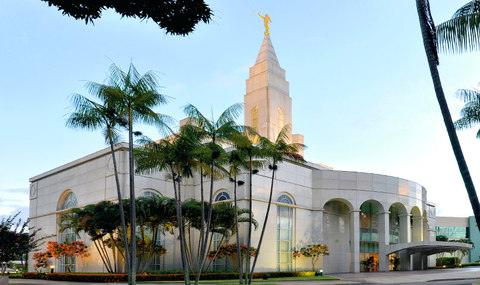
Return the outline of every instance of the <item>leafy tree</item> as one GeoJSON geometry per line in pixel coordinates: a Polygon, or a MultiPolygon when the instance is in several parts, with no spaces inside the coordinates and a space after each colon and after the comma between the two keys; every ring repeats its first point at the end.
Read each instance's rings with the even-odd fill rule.
{"type": "MultiPolygon", "coordinates": [[[[89,99],[79,94],[72,95],[72,102],[75,110],[67,120],[66,124],[68,127],[79,128],[90,130],[94,130],[101,129],[106,142],[110,148],[114,170],[115,183],[117,192],[118,206],[120,212],[121,230],[122,238],[126,252],[125,257],[127,268],[130,268],[130,259],[128,249],[125,216],[121,191],[118,172],[118,168],[115,153],[114,145],[119,142],[120,136],[120,132],[119,127],[125,127],[127,123],[117,112],[113,104],[114,100],[107,92],[104,96],[98,94],[99,90],[95,82],[90,82],[86,84],[86,89],[96,97],[102,99],[102,103],[100,104],[89,99]]],[[[112,268],[111,264],[108,260],[108,256],[99,251],[101,257],[108,272],[117,272],[116,268],[112,268]]],[[[94,243],[99,250],[97,243],[95,238],[94,243]]]]}
{"type": "MultiPolygon", "coordinates": [[[[74,257],[84,257],[88,256],[88,254],[84,242],[80,241],[77,241],[61,243],[50,241],[47,244],[47,251],[42,253],[37,253],[33,255],[34,260],[36,261],[35,268],[45,268],[48,264],[48,260],[53,257],[65,265],[67,264],[71,264],[74,257]]],[[[68,273],[73,269],[69,266],[64,266],[68,273]]]]}
{"type": "MultiPolygon", "coordinates": [[[[20,259],[23,265],[23,260],[27,258],[29,252],[35,251],[47,238],[51,238],[52,235],[42,237],[38,237],[38,233],[42,229],[38,228],[38,229],[28,226],[28,221],[23,221],[17,218],[21,212],[16,213],[16,214],[0,220],[0,273],[4,275],[8,262],[16,259],[20,259]]],[[[25,268],[26,270],[26,263],[25,268]]]]}
{"type": "MultiPolygon", "coordinates": [[[[120,272],[118,267],[117,269],[117,253],[116,249],[120,247],[116,243],[115,246],[111,248],[105,241],[108,237],[108,239],[116,242],[119,239],[114,239],[114,235],[123,231],[123,228],[119,222],[120,211],[117,205],[109,201],[103,201],[96,204],[86,206],[82,208],[72,208],[67,214],[63,215],[59,224],[60,228],[60,233],[70,228],[79,237],[81,232],[85,232],[90,238],[94,245],[108,273],[120,272]],[[110,259],[110,256],[107,250],[109,246],[112,250],[112,254],[113,260],[110,259]]],[[[126,256],[121,250],[120,253],[125,260],[127,260],[126,256]]]]}
{"type": "Polygon", "coordinates": [[[448,237],[444,235],[437,235],[436,237],[436,241],[448,241],[448,237]]]}
{"type": "Polygon", "coordinates": [[[318,260],[320,256],[328,256],[329,254],[327,245],[319,244],[311,244],[306,247],[302,247],[301,249],[295,250],[292,254],[294,259],[303,256],[308,258],[312,258],[312,267],[315,272],[316,270],[315,265],[318,260]]]}
{"type": "Polygon", "coordinates": [[[262,149],[263,153],[270,163],[269,168],[272,173],[271,180],[271,184],[267,208],[263,225],[257,248],[257,253],[254,259],[250,276],[247,276],[249,285],[251,282],[260,251],[270,211],[273,193],[276,169],[278,169],[278,164],[282,162],[287,158],[295,161],[302,162],[304,161],[303,157],[297,154],[299,148],[306,146],[296,143],[289,143],[289,137],[290,125],[285,125],[280,131],[274,143],[265,137],[260,137],[260,146],[262,149]]]}
{"type": "Polygon", "coordinates": [[[111,1],[107,0],[97,0],[93,1],[87,0],[79,0],[75,1],[67,0],[42,0],[52,6],[56,6],[65,15],[78,19],[84,20],[87,24],[101,17],[103,11],[107,9],[113,9],[123,17],[132,17],[144,20],[152,19],[161,29],[165,29],[168,34],[179,35],[185,36],[194,30],[195,25],[201,21],[207,23],[209,22],[212,15],[212,11],[204,1],[198,0],[178,0],[156,1],[142,0],[138,1],[126,0],[111,1]]]}
{"type": "Polygon", "coordinates": [[[448,106],[446,101],[439,74],[438,69],[439,60],[437,52],[437,43],[436,30],[430,10],[429,0],[416,0],[417,11],[419,18],[420,26],[428,63],[436,95],[447,131],[454,154],[468,194],[477,225],[480,230],[480,205],[476,191],[462,151],[455,129],[448,106]]]}
{"type": "MultiPolygon", "coordinates": [[[[237,258],[243,259],[247,256],[252,256],[254,257],[256,253],[256,249],[253,247],[248,248],[247,245],[243,244],[238,245],[236,244],[223,244],[218,247],[218,248],[214,250],[210,250],[208,253],[208,258],[212,260],[224,258],[236,255],[239,257],[237,258]]],[[[241,265],[241,264],[240,263],[238,267],[240,271],[241,265]]]]}

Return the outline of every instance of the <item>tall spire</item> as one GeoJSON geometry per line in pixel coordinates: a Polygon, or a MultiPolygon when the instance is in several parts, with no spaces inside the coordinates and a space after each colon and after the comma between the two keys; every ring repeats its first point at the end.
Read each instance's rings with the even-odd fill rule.
{"type": "Polygon", "coordinates": [[[275,52],[273,45],[270,39],[269,35],[265,35],[259,52],[256,60],[255,65],[260,63],[264,61],[268,61],[277,65],[279,65],[278,59],[275,52]]]}

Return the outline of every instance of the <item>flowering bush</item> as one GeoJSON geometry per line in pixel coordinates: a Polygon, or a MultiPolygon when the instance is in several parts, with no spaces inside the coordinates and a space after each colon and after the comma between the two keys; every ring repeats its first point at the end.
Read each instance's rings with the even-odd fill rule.
{"type": "MultiPolygon", "coordinates": [[[[225,244],[221,246],[216,250],[209,251],[208,258],[211,259],[219,259],[227,256],[231,256],[235,254],[237,254],[237,245],[235,244],[225,244]]],[[[247,253],[247,247],[244,243],[240,247],[241,257],[245,257],[247,253]]],[[[253,246],[249,248],[248,253],[250,257],[254,257],[256,254],[256,250],[253,246]]]]}
{"type": "Polygon", "coordinates": [[[48,264],[48,260],[52,257],[51,253],[48,251],[46,252],[37,252],[33,254],[33,259],[36,263],[34,265],[35,270],[37,270],[41,268],[47,268],[48,264]]]}
{"type": "Polygon", "coordinates": [[[292,254],[294,259],[295,259],[302,256],[312,258],[312,263],[313,269],[315,272],[315,265],[318,260],[319,256],[328,256],[329,254],[327,245],[319,244],[311,244],[306,247],[302,247],[301,249],[293,251],[292,254]]]}
{"type": "MultiPolygon", "coordinates": [[[[123,273],[118,274],[102,273],[47,273],[29,272],[23,274],[23,278],[28,279],[40,279],[62,281],[93,282],[114,283],[127,281],[127,274],[123,273]]],[[[137,274],[136,277],[137,281],[180,281],[184,280],[184,273],[164,273],[162,274],[137,274]]],[[[215,280],[236,279],[240,278],[238,272],[213,273],[210,272],[206,273],[201,273],[201,280],[215,280]]],[[[300,276],[300,272],[268,272],[271,278],[300,276]]],[[[263,272],[254,273],[253,278],[257,279],[261,278],[267,273],[263,272]]]]}
{"type": "MultiPolygon", "coordinates": [[[[60,262],[64,263],[65,259],[70,259],[76,256],[84,257],[88,256],[85,244],[81,241],[75,241],[68,243],[61,243],[50,241],[47,244],[47,251],[43,252],[33,253],[33,260],[37,263],[33,266],[36,270],[40,268],[46,268],[48,265],[48,260],[52,258],[52,257],[57,258],[60,262]]],[[[66,268],[68,271],[70,268],[68,265],[66,268]]]]}

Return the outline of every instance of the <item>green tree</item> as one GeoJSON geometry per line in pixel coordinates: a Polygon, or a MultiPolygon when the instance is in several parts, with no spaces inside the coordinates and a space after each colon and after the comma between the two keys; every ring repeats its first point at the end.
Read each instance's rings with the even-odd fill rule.
{"type": "MultiPolygon", "coordinates": [[[[119,272],[119,268],[117,268],[116,256],[118,245],[111,246],[103,240],[107,238],[115,242],[118,240],[113,237],[121,230],[117,230],[120,226],[119,219],[120,211],[117,205],[109,201],[103,201],[96,204],[88,205],[82,208],[73,208],[66,214],[62,215],[59,225],[59,231],[62,232],[70,228],[79,238],[82,231],[89,236],[97,251],[106,269],[110,273],[119,272]],[[112,249],[112,254],[113,260],[110,259],[110,255],[107,251],[108,248],[112,249]]],[[[121,252],[123,259],[127,260],[126,255],[121,252]]]]}
{"type": "Polygon", "coordinates": [[[280,131],[274,143],[265,137],[260,137],[260,146],[262,149],[263,153],[270,163],[268,168],[272,171],[271,184],[268,203],[260,237],[258,242],[257,251],[253,263],[250,276],[248,276],[248,284],[251,284],[251,282],[260,251],[270,211],[273,193],[275,177],[275,174],[278,168],[278,164],[282,162],[287,158],[295,161],[302,162],[304,161],[303,157],[297,154],[299,148],[306,146],[298,143],[289,143],[290,125],[285,125],[280,131]]]}
{"type": "Polygon", "coordinates": [[[455,129],[448,106],[446,101],[437,66],[438,66],[439,62],[437,51],[437,43],[436,30],[430,10],[429,1],[427,0],[416,0],[417,11],[425,50],[430,71],[436,95],[447,131],[454,154],[468,194],[477,225],[480,230],[480,205],[476,191],[462,151],[455,129]]]}
{"type": "MultiPolygon", "coordinates": [[[[103,103],[99,104],[79,94],[72,95],[72,102],[75,110],[67,120],[66,125],[73,128],[80,128],[88,130],[96,130],[101,129],[105,139],[105,143],[109,145],[112,158],[117,196],[120,215],[122,240],[125,242],[124,247],[126,250],[125,260],[128,268],[130,268],[130,259],[128,249],[125,216],[119,179],[117,162],[115,154],[115,144],[119,143],[120,135],[119,127],[126,127],[126,121],[117,112],[113,103],[115,98],[110,98],[110,93],[98,94],[103,90],[96,88],[98,83],[90,82],[86,84],[87,90],[97,98],[101,98],[103,103]]],[[[111,263],[105,261],[104,257],[101,253],[100,255],[108,271],[116,270],[110,267],[111,263]]]]}
{"type": "Polygon", "coordinates": [[[225,146],[231,145],[231,140],[233,133],[239,131],[239,127],[235,124],[235,120],[239,115],[243,107],[241,104],[234,104],[226,109],[216,120],[212,117],[210,120],[200,112],[197,108],[192,105],[187,105],[184,110],[189,119],[189,123],[192,127],[199,134],[198,139],[206,141],[204,150],[207,154],[207,159],[206,163],[210,164],[210,179],[209,208],[206,220],[206,225],[204,229],[202,228],[201,233],[203,240],[200,253],[200,264],[195,281],[196,285],[198,283],[202,269],[207,259],[207,246],[209,238],[209,231],[212,218],[212,209],[214,184],[214,180],[216,171],[215,167],[216,163],[225,151],[224,150],[225,146]]]}
{"type": "Polygon", "coordinates": [[[20,211],[14,215],[9,216],[0,220],[0,274],[4,274],[8,263],[17,258],[21,259],[23,264],[23,259],[27,257],[29,252],[35,251],[39,246],[43,244],[45,239],[52,237],[52,235],[42,237],[38,237],[39,229],[28,226],[28,221],[22,221],[21,219],[17,219],[20,213],[20,211]]]}
{"type": "Polygon", "coordinates": [[[93,1],[87,0],[78,0],[74,1],[68,0],[42,0],[52,6],[56,6],[65,15],[78,19],[85,20],[86,23],[92,22],[96,19],[101,17],[103,11],[109,9],[113,9],[123,17],[132,17],[144,20],[152,19],[161,29],[165,29],[168,34],[179,35],[186,35],[193,31],[196,24],[202,21],[208,23],[212,15],[212,11],[204,1],[198,0],[194,1],[182,0],[153,1],[143,0],[124,0],[120,1],[98,0],[93,1]]]}

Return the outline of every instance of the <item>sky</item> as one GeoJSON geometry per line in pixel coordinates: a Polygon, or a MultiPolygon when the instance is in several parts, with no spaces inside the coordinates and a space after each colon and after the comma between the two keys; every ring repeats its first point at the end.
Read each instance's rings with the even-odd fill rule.
{"type": "MultiPolygon", "coordinates": [[[[437,205],[437,216],[466,216],[472,214],[466,191],[455,161],[434,92],[424,50],[414,1],[396,0],[297,1],[281,0],[207,1],[215,14],[209,24],[199,24],[194,32],[186,37],[166,35],[154,22],[123,18],[112,11],[107,11],[93,25],[68,17],[40,0],[18,1],[0,1],[0,100],[0,121],[3,127],[0,136],[0,217],[22,211],[22,217],[28,217],[28,198],[29,178],[106,147],[100,132],[90,132],[67,128],[64,121],[72,110],[70,99],[73,93],[89,95],[84,86],[87,81],[105,82],[110,64],[115,64],[125,70],[132,62],[142,74],[150,69],[158,73],[162,93],[170,97],[169,103],[156,110],[179,120],[183,118],[182,105],[193,104],[205,113],[219,114],[230,105],[243,101],[248,70],[254,63],[264,36],[263,22],[254,11],[268,13],[271,19],[270,34],[280,64],[287,72],[293,108],[293,132],[303,134],[308,148],[304,154],[307,160],[328,165],[335,169],[377,173],[395,176],[418,182],[427,188],[429,201],[437,205]]],[[[457,120],[463,103],[453,95],[457,89],[476,87],[480,79],[480,55],[475,53],[461,55],[441,54],[439,71],[452,116],[457,120]]],[[[459,132],[460,141],[475,184],[480,189],[480,140],[475,138],[476,129],[459,132]]],[[[431,0],[431,11],[437,24],[449,19],[467,0],[431,0]]],[[[160,134],[152,127],[136,126],[151,138],[160,138],[160,134]]]]}

